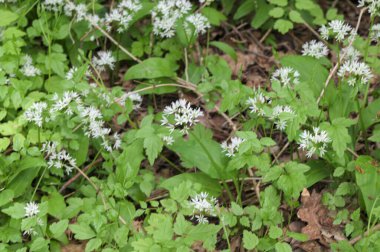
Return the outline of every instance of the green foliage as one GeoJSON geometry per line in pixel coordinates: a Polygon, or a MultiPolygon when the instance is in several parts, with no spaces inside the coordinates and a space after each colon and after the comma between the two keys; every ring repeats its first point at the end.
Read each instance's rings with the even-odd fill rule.
{"type": "Polygon", "coordinates": [[[376,231],[380,218],[379,144],[380,140],[380,94],[373,84],[374,76],[364,83],[363,73],[340,73],[348,59],[342,58],[344,48],[352,44],[362,55],[357,57],[375,74],[379,72],[378,41],[358,35],[331,43],[325,38],[327,52],[319,57],[284,54],[283,48],[274,46],[271,52],[264,46],[244,48],[259,33],[268,38],[262,43],[281,44],[284,34],[301,25],[314,30],[332,20],[345,20],[339,8],[318,5],[316,0],[261,0],[184,2],[183,8],[158,1],[141,0],[134,8],[125,7],[121,0],[108,5],[101,1],[66,1],[50,7],[46,1],[2,1],[0,14],[0,251],[61,251],[67,244],[82,243],[87,251],[154,251],[231,250],[238,240],[241,250],[291,252],[294,242],[308,242],[308,234],[289,231],[291,222],[299,221],[298,210],[306,207],[304,197],[313,190],[323,194],[321,202],[314,202],[313,207],[326,207],[336,229],[340,228],[345,239],[331,245],[332,251],[379,251],[380,232],[376,231]],[[246,83],[257,72],[271,78],[246,83]],[[254,54],[254,61],[241,62],[247,54],[254,54]]]}

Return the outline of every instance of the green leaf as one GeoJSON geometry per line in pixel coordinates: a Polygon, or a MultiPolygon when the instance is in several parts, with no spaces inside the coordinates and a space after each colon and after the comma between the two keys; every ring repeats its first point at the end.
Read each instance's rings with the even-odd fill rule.
{"type": "Polygon", "coordinates": [[[96,236],[96,233],[87,225],[83,223],[81,224],[75,224],[69,225],[69,229],[75,234],[75,239],[82,240],[87,240],[92,238],[96,236]]]}
{"type": "Polygon", "coordinates": [[[196,172],[198,173],[185,173],[173,176],[163,181],[159,186],[159,187],[164,188],[170,191],[174,189],[176,186],[177,188],[179,184],[183,182],[190,181],[194,184],[198,183],[199,184],[201,185],[201,190],[204,191],[208,192],[212,195],[215,196],[219,196],[221,192],[221,186],[218,180],[214,179],[213,179],[209,176],[201,172],[196,172]]]}
{"type": "Polygon", "coordinates": [[[236,216],[240,216],[244,214],[243,208],[241,206],[234,202],[231,202],[231,210],[236,216]]]}
{"type": "Polygon", "coordinates": [[[284,34],[288,32],[289,30],[293,29],[293,23],[288,20],[284,19],[278,19],[274,24],[274,29],[275,29],[281,33],[284,34]]]}
{"type": "Polygon", "coordinates": [[[240,4],[239,3],[239,7],[236,11],[233,17],[234,21],[235,20],[241,19],[241,18],[246,16],[254,11],[256,5],[255,1],[250,0],[247,0],[240,4]]]}
{"type": "Polygon", "coordinates": [[[234,49],[229,45],[223,42],[215,41],[213,41],[209,43],[211,46],[214,46],[222,51],[228,55],[236,62],[237,58],[237,55],[234,49]]]}
{"type": "Polygon", "coordinates": [[[378,128],[373,131],[373,135],[367,139],[373,142],[378,142],[379,144],[380,140],[380,128],[378,128]]]}
{"type": "Polygon", "coordinates": [[[13,147],[14,151],[20,151],[24,146],[25,138],[22,134],[18,133],[14,135],[13,140],[13,147]]]}
{"type": "Polygon", "coordinates": [[[361,129],[364,130],[368,129],[370,126],[378,122],[380,122],[380,116],[378,116],[378,113],[380,109],[380,98],[379,98],[368,104],[368,105],[363,111],[361,116],[362,116],[363,125],[360,121],[360,123],[361,129]]]}
{"type": "Polygon", "coordinates": [[[269,17],[269,12],[272,8],[272,6],[268,4],[267,4],[266,0],[258,0],[257,3],[258,7],[254,17],[251,22],[251,26],[256,29],[260,28],[265,22],[269,20],[270,16],[269,17]]]}
{"type": "Polygon", "coordinates": [[[275,18],[279,18],[283,16],[285,11],[284,10],[284,9],[280,7],[275,7],[277,8],[274,8],[269,11],[269,15],[275,18]]]}
{"type": "Polygon", "coordinates": [[[10,202],[11,202],[14,197],[14,192],[12,191],[14,190],[6,189],[0,192],[0,207],[10,202]]]}
{"type": "Polygon", "coordinates": [[[369,217],[370,216],[372,208],[380,206],[379,194],[380,188],[380,170],[378,162],[369,156],[360,156],[355,163],[355,173],[356,183],[359,188],[361,201],[364,203],[364,207],[369,217]],[[375,206],[373,205],[377,199],[377,205],[375,206]]]}
{"type": "Polygon", "coordinates": [[[269,237],[273,239],[277,239],[282,236],[283,232],[282,229],[276,226],[270,226],[269,233],[269,237]]]}
{"type": "Polygon", "coordinates": [[[311,0],[296,0],[296,4],[295,5],[297,9],[302,10],[310,10],[315,8],[316,4],[311,0]]]}
{"type": "Polygon", "coordinates": [[[285,164],[285,170],[286,172],[280,176],[277,182],[277,184],[278,188],[282,190],[287,197],[291,197],[294,199],[298,198],[300,193],[306,185],[306,178],[304,173],[310,169],[307,165],[301,164],[294,162],[289,162],[285,164]]]}
{"type": "Polygon", "coordinates": [[[9,138],[3,137],[5,138],[0,138],[0,152],[1,152],[5,151],[8,147],[10,143],[10,142],[9,138]]]}
{"type": "Polygon", "coordinates": [[[258,245],[259,241],[258,237],[253,233],[246,230],[244,230],[243,233],[243,245],[245,249],[250,250],[254,249],[257,245],[258,245]]]}
{"type": "Polygon", "coordinates": [[[333,120],[331,124],[326,122],[322,124],[321,123],[321,128],[327,131],[329,137],[332,141],[332,146],[338,157],[343,157],[345,151],[347,147],[347,144],[351,142],[351,137],[348,131],[347,127],[354,124],[356,122],[349,119],[343,118],[337,118],[333,120]]]}
{"type": "Polygon", "coordinates": [[[303,23],[305,22],[301,15],[298,11],[293,10],[289,12],[289,18],[292,22],[299,23],[303,23]]]}
{"type": "Polygon", "coordinates": [[[171,241],[173,238],[174,231],[173,230],[172,224],[172,220],[171,216],[160,214],[156,214],[154,213],[150,216],[148,221],[149,225],[146,229],[148,234],[152,235],[154,239],[156,242],[160,242],[171,241]]]}
{"type": "Polygon", "coordinates": [[[284,7],[288,5],[288,0],[268,0],[269,3],[280,6],[284,7]]]}
{"type": "Polygon", "coordinates": [[[212,139],[212,134],[209,130],[198,124],[194,129],[189,135],[189,139],[180,139],[176,140],[174,144],[168,147],[172,150],[178,153],[182,161],[183,166],[187,168],[191,168],[196,167],[208,175],[213,178],[228,178],[230,174],[226,172],[227,158],[222,152],[221,149],[220,144],[212,139]]]}
{"type": "Polygon", "coordinates": [[[12,11],[4,10],[5,9],[0,9],[0,18],[1,16],[0,23],[0,27],[5,26],[6,26],[17,20],[18,16],[18,14],[12,11]]]}
{"type": "Polygon", "coordinates": [[[48,213],[53,216],[57,218],[57,219],[61,219],[64,213],[66,206],[63,196],[59,193],[58,192],[54,192],[49,195],[48,204],[48,213]]]}
{"type": "Polygon", "coordinates": [[[58,238],[62,235],[63,235],[66,230],[68,227],[69,221],[66,219],[50,224],[49,229],[52,234],[52,235],[54,238],[58,238]]]}
{"type": "Polygon", "coordinates": [[[25,208],[24,210],[25,205],[20,203],[14,203],[13,205],[7,208],[2,210],[2,212],[10,216],[15,219],[20,219],[24,217],[25,215],[25,208]]]}
{"type": "Polygon", "coordinates": [[[227,18],[224,14],[213,8],[209,7],[203,7],[205,8],[201,9],[201,13],[207,18],[211,25],[219,26],[221,22],[227,20],[227,18]]]}
{"type": "Polygon", "coordinates": [[[292,67],[300,73],[300,81],[305,83],[307,88],[311,90],[316,100],[319,95],[323,87],[329,73],[327,69],[315,58],[296,55],[289,55],[281,58],[281,64],[285,66],[292,67]]]}
{"type": "Polygon", "coordinates": [[[126,81],[127,80],[138,79],[152,79],[166,77],[175,77],[176,75],[175,71],[176,67],[174,66],[172,62],[167,59],[163,58],[156,58],[152,57],[141,62],[129,68],[124,77],[126,81]]]}
{"type": "Polygon", "coordinates": [[[268,147],[276,145],[276,143],[272,138],[268,137],[264,137],[260,139],[261,146],[262,144],[263,146],[268,147]]]}
{"type": "Polygon", "coordinates": [[[45,238],[39,237],[32,242],[30,249],[31,252],[36,251],[47,251],[48,249],[48,247],[49,241],[44,239],[45,238]]]}
{"type": "Polygon", "coordinates": [[[89,252],[96,251],[102,244],[102,243],[101,239],[97,238],[93,239],[91,239],[86,245],[85,252],[89,252]]]}
{"type": "Polygon", "coordinates": [[[275,251],[278,252],[292,252],[292,249],[290,245],[286,243],[282,242],[279,242],[275,244],[275,251]]]}
{"type": "Polygon", "coordinates": [[[287,231],[286,234],[287,236],[299,241],[304,242],[308,240],[308,238],[309,240],[308,235],[301,233],[299,233],[287,231]]]}
{"type": "Polygon", "coordinates": [[[160,152],[161,152],[163,147],[163,143],[160,137],[154,135],[144,139],[144,147],[146,151],[150,165],[153,165],[155,160],[158,156],[160,152]]]}
{"type": "Polygon", "coordinates": [[[37,175],[40,169],[40,167],[45,167],[46,163],[44,159],[42,158],[31,157],[27,157],[20,161],[20,162],[18,166],[17,173],[15,173],[11,179],[9,179],[7,188],[13,190],[15,195],[13,196],[18,197],[24,193],[26,189],[30,186],[32,182],[37,175]]]}

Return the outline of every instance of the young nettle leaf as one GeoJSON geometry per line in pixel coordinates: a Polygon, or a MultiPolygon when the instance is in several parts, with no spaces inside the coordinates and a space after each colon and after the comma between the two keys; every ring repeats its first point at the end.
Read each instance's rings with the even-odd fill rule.
{"type": "Polygon", "coordinates": [[[244,230],[243,233],[243,245],[245,249],[250,250],[254,249],[257,245],[258,245],[259,241],[258,237],[253,233],[246,230],[244,230]]]}

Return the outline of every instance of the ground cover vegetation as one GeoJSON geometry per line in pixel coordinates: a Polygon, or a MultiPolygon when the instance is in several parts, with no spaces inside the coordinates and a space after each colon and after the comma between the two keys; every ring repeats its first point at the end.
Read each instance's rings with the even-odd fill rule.
{"type": "Polygon", "coordinates": [[[380,93],[379,84],[380,62],[380,0],[345,1],[311,0],[155,0],[77,0],[0,0],[0,251],[277,251],[380,251],[380,93]]]}

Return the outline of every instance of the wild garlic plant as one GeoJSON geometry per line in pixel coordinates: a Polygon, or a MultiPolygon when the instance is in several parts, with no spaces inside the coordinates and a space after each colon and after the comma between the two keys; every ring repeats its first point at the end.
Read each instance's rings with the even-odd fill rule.
{"type": "MultiPolygon", "coordinates": [[[[84,243],[87,251],[188,251],[197,246],[208,251],[231,249],[241,240],[240,249],[263,251],[290,251],[308,237],[307,229],[303,228],[297,233],[290,229],[291,222],[310,224],[301,217],[311,190],[316,189],[316,206],[335,218],[333,230],[341,228],[345,244],[335,241],[340,251],[356,243],[355,250],[362,251],[367,245],[372,248],[380,233],[371,227],[378,224],[376,192],[380,190],[376,183],[367,183],[378,176],[378,152],[379,132],[378,121],[379,93],[375,90],[379,64],[377,58],[379,36],[378,1],[359,1],[358,25],[347,21],[333,9],[327,13],[314,1],[259,1],[237,6],[238,1],[138,0],[104,1],[66,1],[58,0],[24,1],[3,0],[0,9],[3,18],[0,22],[0,218],[0,251],[57,251],[67,244],[84,243]],[[239,16],[250,17],[251,27],[273,27],[262,39],[254,60],[238,71],[231,70],[251,48],[252,34],[256,36],[261,31],[246,26],[248,33],[235,26],[239,16]],[[290,55],[273,43],[273,39],[282,40],[283,36],[270,32],[290,30],[292,25],[305,25],[311,32],[303,43],[295,43],[294,51],[299,51],[299,55],[290,55]],[[365,16],[370,16],[370,29],[361,30],[365,16]],[[260,73],[260,78],[250,72],[251,66],[260,73]],[[265,50],[271,44],[274,58],[265,50]],[[262,14],[268,14],[271,18],[259,21],[262,14]],[[244,48],[244,53],[235,53],[244,48]]],[[[325,243],[323,230],[318,238],[308,242],[325,243]]]]}

